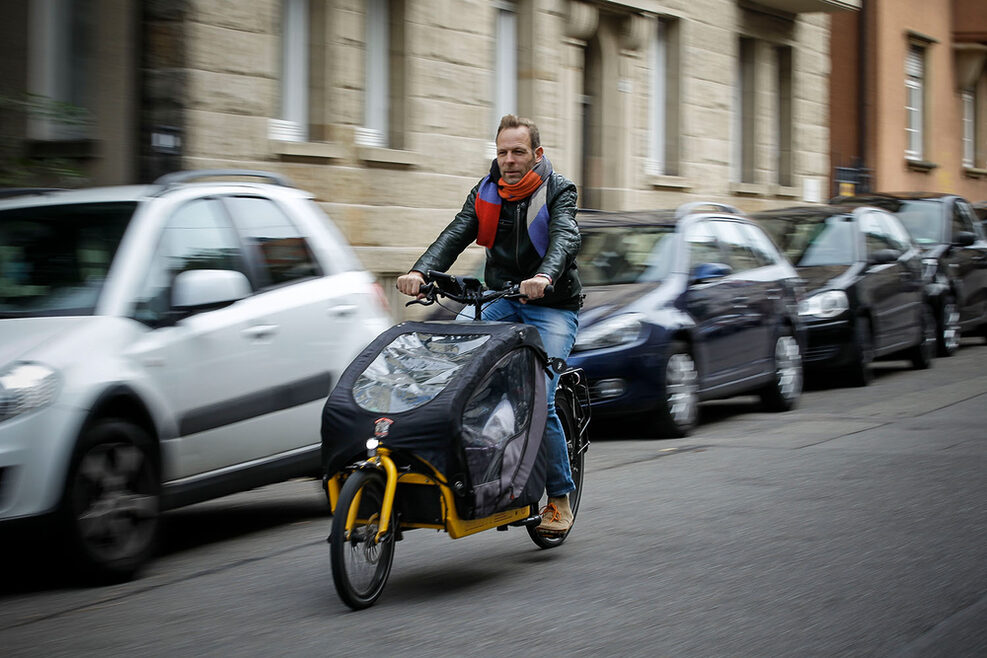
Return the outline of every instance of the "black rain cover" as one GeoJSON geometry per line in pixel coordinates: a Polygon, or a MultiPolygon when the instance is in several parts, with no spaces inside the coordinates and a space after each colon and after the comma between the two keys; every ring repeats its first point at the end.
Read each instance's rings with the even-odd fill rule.
{"type": "Polygon", "coordinates": [[[329,476],[365,454],[367,439],[377,436],[387,448],[409,452],[431,464],[463,494],[458,512],[465,518],[478,518],[505,509],[534,503],[544,490],[545,464],[540,446],[547,410],[545,392],[545,357],[537,330],[529,325],[495,322],[403,322],[380,335],[345,370],[324,406],[322,422],[323,468],[329,476]]]}

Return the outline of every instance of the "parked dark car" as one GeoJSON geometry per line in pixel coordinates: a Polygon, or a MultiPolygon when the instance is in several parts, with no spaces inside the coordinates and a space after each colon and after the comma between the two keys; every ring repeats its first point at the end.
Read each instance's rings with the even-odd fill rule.
{"type": "Polygon", "coordinates": [[[583,368],[589,378],[594,417],[640,415],[642,429],[660,436],[684,436],[697,422],[700,401],[757,392],[768,409],[783,411],[794,407],[802,390],[802,330],[798,315],[798,276],[759,227],[727,206],[686,203],[676,211],[613,212],[581,211],[577,216],[582,236],[582,248],[577,261],[586,296],[570,365],[583,368]]]}
{"type": "Polygon", "coordinates": [[[899,220],[890,213],[874,207],[846,206],[793,207],[752,214],[795,266],[807,289],[800,306],[800,315],[807,328],[808,343],[804,358],[806,369],[838,369],[844,371],[850,384],[865,385],[872,381],[870,362],[879,357],[906,357],[918,368],[928,368],[935,351],[935,323],[932,306],[926,300],[921,253],[899,220]]]}
{"type": "Polygon", "coordinates": [[[937,320],[937,348],[939,356],[949,356],[958,349],[961,333],[971,334],[987,329],[987,244],[982,227],[971,204],[961,197],[947,194],[895,193],[842,198],[845,203],[876,206],[895,213],[923,251],[923,264],[937,320]]]}

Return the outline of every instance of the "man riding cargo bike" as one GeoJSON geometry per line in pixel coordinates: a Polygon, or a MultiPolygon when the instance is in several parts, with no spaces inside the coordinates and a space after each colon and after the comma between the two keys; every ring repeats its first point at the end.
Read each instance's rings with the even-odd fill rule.
{"type": "Polygon", "coordinates": [[[342,600],[355,609],[374,604],[389,574],[394,543],[409,528],[435,528],[457,538],[488,529],[522,525],[540,548],[556,547],[566,539],[579,503],[589,420],[588,388],[580,370],[566,370],[564,361],[574,341],[581,295],[574,262],[581,241],[575,221],[576,189],[570,181],[552,171],[533,123],[507,114],[497,133],[497,158],[488,174],[471,192],[463,208],[407,274],[398,278],[397,289],[425,305],[447,298],[466,305],[456,322],[403,322],[378,337],[346,370],[326,403],[322,427],[326,490],[334,513],[330,541],[334,582],[342,600]],[[488,248],[484,287],[477,279],[443,274],[473,240],[488,248]]]}

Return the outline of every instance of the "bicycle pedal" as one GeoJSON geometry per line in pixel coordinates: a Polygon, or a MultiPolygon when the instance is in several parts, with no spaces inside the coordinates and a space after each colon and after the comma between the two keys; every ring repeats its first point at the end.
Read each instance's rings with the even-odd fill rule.
{"type": "Polygon", "coordinates": [[[541,524],[543,516],[536,514],[514,522],[510,524],[516,527],[534,527],[541,524]]]}

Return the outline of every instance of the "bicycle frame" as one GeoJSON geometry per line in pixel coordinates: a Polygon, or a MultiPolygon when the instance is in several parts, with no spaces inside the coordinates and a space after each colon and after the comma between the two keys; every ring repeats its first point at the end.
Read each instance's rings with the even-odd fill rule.
{"type": "MultiPolygon", "coordinates": [[[[378,445],[373,456],[354,465],[352,470],[375,469],[382,471],[386,479],[384,497],[380,512],[380,522],[375,541],[379,541],[391,530],[390,521],[398,485],[417,485],[438,487],[442,511],[442,524],[400,521],[398,531],[417,528],[426,528],[446,531],[452,539],[456,539],[501,526],[516,524],[529,519],[533,522],[540,522],[541,517],[536,515],[530,506],[500,512],[478,519],[464,519],[459,516],[455,503],[455,493],[447,481],[434,471],[429,475],[412,471],[400,472],[390,450],[378,445]]],[[[331,509],[334,515],[342,484],[349,472],[341,472],[328,479],[326,485],[331,509]]],[[[345,526],[347,537],[357,521],[358,504],[351,506],[345,526]]]]}

